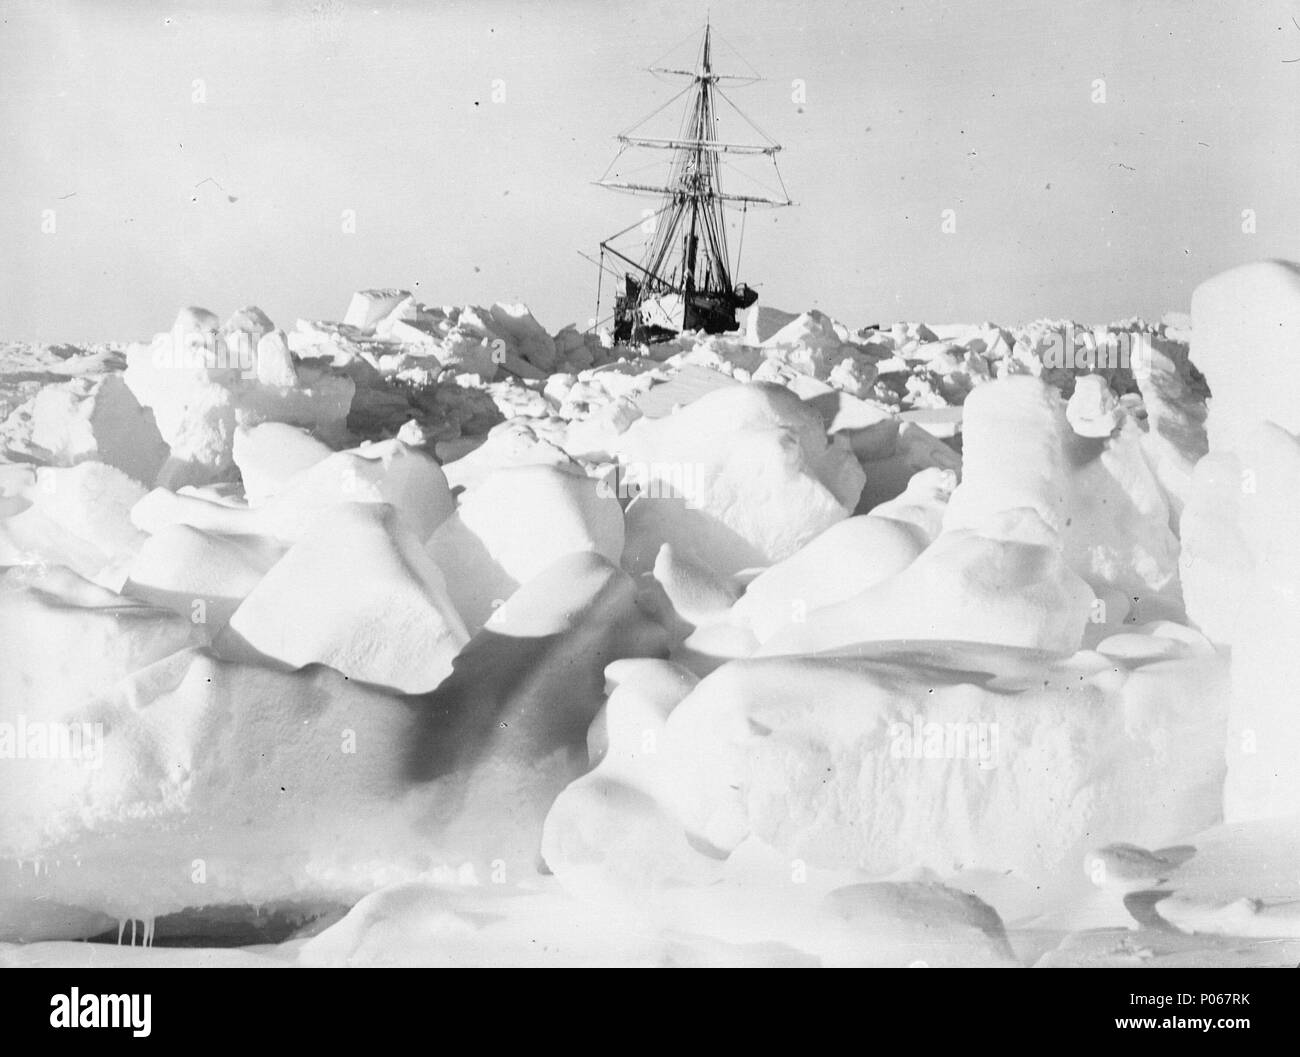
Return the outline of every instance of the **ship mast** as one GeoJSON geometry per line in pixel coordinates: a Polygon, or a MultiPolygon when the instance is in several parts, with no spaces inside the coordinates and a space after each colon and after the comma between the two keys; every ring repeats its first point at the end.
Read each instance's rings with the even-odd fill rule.
{"type": "Polygon", "coordinates": [[[660,185],[607,176],[597,183],[620,191],[658,197],[662,203],[654,216],[653,238],[641,262],[611,247],[612,238],[601,243],[602,264],[607,253],[636,270],[628,274],[623,306],[628,312],[639,312],[652,300],[676,294],[685,306],[685,316],[677,329],[700,327],[712,331],[734,317],[734,302],[740,295],[733,290],[726,236],[724,207],[758,205],[783,206],[791,204],[775,164],[775,155],[781,149],[739,111],[718,86],[721,81],[751,82],[759,78],[719,74],[713,70],[713,31],[707,23],[694,70],[652,67],[652,72],[690,78],[690,83],[673,100],[617,137],[622,148],[610,167],[611,172],[627,150],[643,148],[671,152],[668,180],[660,185]],[[727,193],[721,185],[722,154],[761,155],[771,159],[781,195],[727,193]],[[639,135],[637,130],[673,102],[689,93],[691,101],[677,137],[639,135]],[[719,96],[764,142],[725,142],[718,139],[717,120],[719,96]]]}
{"type": "Polygon", "coordinates": [[[699,93],[696,105],[695,187],[691,200],[691,217],[690,232],[686,244],[686,259],[684,263],[684,290],[688,295],[695,291],[695,269],[698,246],[697,227],[701,197],[704,192],[702,185],[704,158],[703,142],[716,140],[716,133],[712,123],[709,105],[711,26],[706,23],[699,73],[696,82],[699,93]]]}

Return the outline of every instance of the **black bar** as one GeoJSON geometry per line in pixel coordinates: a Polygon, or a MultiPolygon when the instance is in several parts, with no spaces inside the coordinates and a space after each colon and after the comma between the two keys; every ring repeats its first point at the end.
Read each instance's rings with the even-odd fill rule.
{"type": "MultiPolygon", "coordinates": [[[[636,1014],[599,994],[575,995],[566,976],[548,996],[546,981],[530,980],[527,988],[501,993],[500,985],[472,977],[477,1003],[439,1001],[460,982],[445,973],[430,982],[425,969],[382,973],[353,970],[273,973],[160,969],[27,969],[4,974],[0,998],[8,1053],[23,1053],[22,1042],[49,1042],[61,1036],[92,1044],[115,1034],[126,1042],[223,1044],[268,1040],[337,1045],[342,1037],[383,1038],[391,1032],[423,1034],[435,1019],[451,1038],[470,1028],[481,1037],[480,1005],[508,1006],[510,1022],[530,1026],[539,1043],[570,1016],[581,1022],[589,1039],[604,1009],[616,1020],[636,1014]],[[98,995],[121,995],[149,997],[148,1036],[135,1036],[136,1027],[52,1027],[76,987],[85,1018],[87,995],[98,1013],[98,995]]],[[[991,1047],[995,1041],[1079,1042],[1164,1039],[1180,1047],[1198,1036],[1221,1049],[1276,1040],[1294,1045],[1296,976],[1255,970],[1190,970],[1024,971],[1014,975],[991,970],[935,971],[875,970],[865,979],[803,984],[814,989],[786,1025],[773,1024],[771,1002],[727,1004],[726,1031],[784,1029],[795,1037],[851,1026],[863,1048],[905,1033],[911,1046],[951,1041],[991,1047]],[[864,989],[849,1003],[826,1001],[836,984],[864,989]],[[1185,1026],[1192,1019],[1213,1021],[1211,1028],[1185,1026]],[[1154,1021],[1151,1026],[1132,1026],[1134,1019],[1154,1021]],[[1229,1028],[1227,1020],[1249,1022],[1229,1028]]],[[[791,992],[781,1005],[793,1014],[800,981],[788,978],[784,983],[766,979],[758,986],[791,992]]],[[[671,1032],[668,1006],[653,1014],[662,1031],[671,1032]]],[[[667,990],[683,987],[672,974],[660,977],[667,990]]]]}

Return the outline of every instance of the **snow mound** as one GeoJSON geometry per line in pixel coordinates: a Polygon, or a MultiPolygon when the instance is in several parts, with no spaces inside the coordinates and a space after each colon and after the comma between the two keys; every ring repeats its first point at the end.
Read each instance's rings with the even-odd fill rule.
{"type": "Polygon", "coordinates": [[[962,472],[963,458],[922,425],[911,421],[892,421],[889,428],[877,430],[865,429],[846,433],[860,461],[867,480],[855,512],[870,512],[904,494],[917,475],[934,471],[955,477],[962,472]]]}
{"type": "Polygon", "coordinates": [[[443,468],[449,484],[452,488],[472,489],[497,470],[526,465],[568,466],[573,462],[564,449],[537,431],[531,419],[507,420],[493,428],[479,447],[445,464],[443,468]]]}
{"type": "Polygon", "coordinates": [[[1192,296],[1193,351],[1213,390],[1208,422],[1210,451],[1196,467],[1182,522],[1183,543],[1182,574],[1190,617],[1215,640],[1232,646],[1232,702],[1224,817],[1230,822],[1294,815],[1300,800],[1300,737],[1294,695],[1300,664],[1294,644],[1300,634],[1300,554],[1295,545],[1295,526],[1300,523],[1300,424],[1291,366],[1300,319],[1300,264],[1262,262],[1235,268],[1202,283],[1192,296]]]}
{"type": "Polygon", "coordinates": [[[1011,871],[1040,885],[1068,888],[1084,881],[1078,867],[1087,846],[1126,840],[1156,847],[1215,820],[1223,763],[1215,742],[1223,729],[1222,662],[1204,651],[1155,662],[1120,662],[1091,653],[1064,660],[1019,649],[920,642],[859,648],[846,654],[733,661],[692,687],[665,671],[632,693],[635,722],[606,721],[610,745],[601,764],[558,798],[546,826],[546,861],[561,881],[586,889],[620,886],[626,875],[639,873],[655,886],[707,877],[749,840],[759,840],[784,860],[814,869],[859,870],[877,878],[904,869],[1011,871]]]}
{"type": "Polygon", "coordinates": [[[654,578],[663,589],[677,617],[694,627],[726,620],[740,592],[730,580],[719,576],[708,567],[674,552],[671,545],[665,543],[657,556],[653,572],[654,578]]]}
{"type": "Polygon", "coordinates": [[[856,516],[833,525],[789,557],[765,570],[749,584],[731,611],[735,620],[751,629],[760,643],[767,640],[786,625],[805,621],[811,612],[845,601],[908,567],[929,543],[920,530],[906,523],[873,516],[856,516]]]}
{"type": "MultiPolygon", "coordinates": [[[[0,860],[37,861],[37,870],[10,871],[5,908],[14,918],[0,921],[0,936],[21,932],[30,905],[60,903],[122,919],[149,919],[190,907],[284,903],[303,905],[351,901],[370,888],[425,870],[432,849],[411,824],[400,760],[413,726],[407,703],[319,666],[295,673],[216,660],[202,651],[184,648],[114,681],[104,681],[74,698],[64,696],[61,719],[99,731],[97,761],[46,758],[7,761],[0,771],[0,794],[12,807],[0,821],[0,860]]],[[[142,620],[183,623],[172,614],[137,605],[142,620]]],[[[15,722],[16,701],[6,696],[0,704],[6,722],[15,722]]],[[[78,608],[74,619],[87,623],[89,612],[78,608]]]]}
{"type": "Polygon", "coordinates": [[[396,439],[334,453],[294,476],[260,508],[281,538],[295,538],[310,526],[318,512],[338,502],[386,503],[396,508],[418,539],[426,539],[451,513],[453,502],[445,476],[433,458],[396,439]]]}
{"type": "Polygon", "coordinates": [[[871,516],[904,522],[921,530],[928,541],[933,542],[942,531],[947,505],[958,482],[958,475],[954,470],[931,467],[917,471],[911,476],[903,493],[870,509],[871,516]]]}
{"type": "Polygon", "coordinates": [[[808,653],[868,642],[913,639],[986,643],[1069,654],[1080,647],[1093,610],[1094,593],[1065,563],[1059,551],[1051,545],[985,537],[966,531],[946,532],[902,570],[843,601],[810,611],[802,622],[791,623],[764,643],[761,652],[767,655],[808,653]]]}
{"type": "Polygon", "coordinates": [[[1145,336],[1140,347],[1143,368],[1134,371],[1148,430],[1143,438],[1144,451],[1167,496],[1176,520],[1180,515],[1188,492],[1194,467],[1209,449],[1206,430],[1208,388],[1204,376],[1192,363],[1187,344],[1156,336],[1145,336]]]}
{"type": "Polygon", "coordinates": [[[371,503],[352,503],[324,512],[314,530],[305,535],[254,585],[231,616],[221,646],[223,653],[250,658],[249,650],[297,668],[321,662],[354,679],[410,693],[430,691],[450,673],[452,659],[469,638],[449,597],[443,575],[392,507],[371,503]]]}
{"type": "Polygon", "coordinates": [[[1153,911],[1161,920],[1184,932],[1232,937],[1300,939],[1300,881],[1293,867],[1300,857],[1296,814],[1219,825],[1192,838],[1196,853],[1161,879],[1164,897],[1154,902],[1153,911]]]}
{"type": "Polygon", "coordinates": [[[556,343],[534,317],[526,305],[494,303],[490,309],[491,329],[511,343],[522,358],[534,366],[546,371],[556,367],[556,343]]]}
{"type": "Polygon", "coordinates": [[[623,512],[613,494],[603,494],[600,482],[552,464],[501,469],[489,475],[462,496],[457,508],[428,539],[428,552],[446,573],[450,596],[470,629],[482,628],[495,607],[562,556],[575,552],[592,552],[618,563],[624,548],[623,512]]]}
{"type": "Polygon", "coordinates": [[[237,501],[209,498],[189,490],[178,493],[162,488],[154,489],[131,510],[131,520],[149,534],[173,524],[183,524],[214,533],[241,536],[263,535],[291,544],[313,530],[323,513],[342,503],[374,503],[394,506],[416,537],[423,540],[450,515],[455,505],[445,478],[435,459],[395,439],[334,453],[293,475],[263,502],[253,506],[237,501]]]}
{"type": "Polygon", "coordinates": [[[421,705],[418,730],[406,754],[413,779],[434,782],[451,775],[467,775],[456,802],[454,817],[445,817],[443,840],[477,863],[502,858],[515,874],[535,863],[543,819],[557,793],[582,772],[587,731],[603,702],[603,669],[621,658],[666,654],[665,630],[638,609],[633,581],[601,555],[577,551],[555,561],[502,604],[455,661],[453,672],[421,705]],[[515,774],[511,785],[502,779],[515,774]]]}
{"type": "Polygon", "coordinates": [[[618,440],[619,490],[634,497],[627,510],[628,542],[623,561],[631,572],[649,571],[664,542],[727,575],[745,567],[769,564],[789,556],[811,538],[851,513],[863,486],[863,474],[844,441],[828,441],[820,416],[785,388],[756,384],[716,389],[664,419],[637,419],[618,440]]]}
{"type": "Polygon", "coordinates": [[[759,890],[729,884],[697,892],[679,891],[646,908],[612,908],[567,897],[564,893],[495,885],[477,886],[415,882],[390,886],[363,899],[343,919],[302,945],[300,965],[334,967],[391,966],[607,966],[612,958],[618,965],[644,967],[870,967],[1015,965],[1002,924],[995,911],[975,897],[931,882],[857,884],[823,894],[772,883],[759,890]]]}
{"type": "Polygon", "coordinates": [[[1084,436],[1070,426],[1068,407],[1054,388],[1031,376],[1012,376],[978,388],[965,405],[962,482],[949,500],[944,519],[945,530],[968,529],[995,537],[1059,547],[1069,567],[1082,578],[1103,602],[1093,618],[1100,624],[1115,624],[1129,617],[1139,622],[1183,615],[1177,580],[1179,544],[1171,528],[1174,512],[1144,453],[1142,428],[1126,417],[1103,435],[1093,435],[1100,414],[1102,426],[1108,423],[1105,383],[1096,375],[1081,379],[1069,404],[1092,423],[1084,436]]]}
{"type": "Polygon", "coordinates": [[[760,346],[787,325],[798,318],[798,314],[785,312],[768,305],[756,304],[744,311],[740,328],[746,344],[750,346],[760,346]]]}
{"type": "MultiPolygon", "coordinates": [[[[10,721],[19,712],[31,720],[66,720],[124,677],[202,639],[190,621],[166,610],[122,597],[93,583],[58,565],[42,570],[9,570],[0,576],[0,637],[5,642],[6,662],[0,669],[0,704],[10,721]]],[[[18,797],[5,803],[17,807],[18,797]]]]}
{"type": "MultiPolygon", "coordinates": [[[[559,347],[525,305],[496,303],[489,306],[426,306],[401,289],[362,290],[354,294],[342,325],[300,321],[293,341],[298,352],[343,341],[369,342],[370,357],[383,375],[415,377],[421,370],[478,376],[484,382],[491,382],[500,368],[518,378],[541,378],[561,364],[559,347]]],[[[591,367],[595,359],[593,347],[586,337],[569,328],[561,333],[565,364],[591,367]]]]}
{"type": "Polygon", "coordinates": [[[1167,495],[1146,457],[1143,446],[1144,434],[1138,424],[1126,418],[1111,437],[1103,438],[1069,437],[1066,450],[1072,470],[1069,478],[1068,515],[1062,538],[1067,564],[1083,578],[1107,607],[1096,612],[1097,624],[1145,623],[1161,619],[1186,620],[1178,577],[1180,543],[1173,530],[1175,515],[1167,495]]]}
{"type": "Polygon", "coordinates": [[[43,388],[31,404],[32,426],[31,443],[41,450],[44,462],[51,465],[68,466],[85,461],[93,461],[113,466],[145,485],[152,485],[169,452],[150,412],[143,409],[119,375],[111,374],[97,377],[74,379],[62,384],[43,388]]]}
{"type": "MultiPolygon", "coordinates": [[[[0,922],[0,936],[26,935],[32,907],[59,904],[86,910],[85,927],[98,927],[96,915],[149,919],[188,908],[277,904],[305,908],[346,904],[389,884],[505,869],[511,882],[532,876],[542,819],[556,793],[577,774],[585,732],[601,701],[601,669],[617,658],[663,651],[662,631],[639,612],[630,580],[602,557],[578,553],[562,559],[523,588],[460,655],[454,675],[422,700],[400,697],[316,664],[295,672],[223,660],[184,646],[192,625],[169,612],[125,601],[65,573],[39,587],[0,594],[0,617],[9,641],[26,645],[23,627],[40,627],[45,643],[31,651],[31,667],[5,668],[0,680],[43,681],[48,711],[69,722],[101,723],[97,767],[79,759],[12,761],[0,770],[0,796],[20,807],[0,817],[0,861],[38,862],[36,870],[12,871],[0,922]],[[113,643],[89,664],[48,656],[50,619],[32,620],[34,604],[73,622],[59,646],[113,622],[113,643]]],[[[12,724],[23,705],[17,694],[0,695],[0,721],[12,724]]],[[[364,521],[376,514],[363,506],[355,514],[364,521]]]]}
{"type": "Polygon", "coordinates": [[[149,345],[137,344],[129,348],[124,380],[142,406],[151,409],[163,439],[170,445],[170,456],[157,477],[156,482],[171,487],[229,479],[233,471],[232,447],[236,427],[269,420],[286,422],[307,428],[327,442],[340,442],[346,437],[346,421],[356,385],[350,379],[320,368],[295,369],[286,346],[272,334],[257,336],[266,317],[252,318],[253,309],[245,309],[226,332],[219,329],[214,315],[205,309],[182,309],[171,331],[157,335],[149,345]]]}
{"type": "Polygon", "coordinates": [[[1300,411],[1294,398],[1294,386],[1287,384],[1293,376],[1295,349],[1300,339],[1300,264],[1281,261],[1264,261],[1243,265],[1215,276],[1199,285],[1192,294],[1192,352],[1197,365],[1209,380],[1214,394],[1208,426],[1211,443],[1220,450],[1234,447],[1232,431],[1260,420],[1270,421],[1293,434],[1300,433],[1300,411]]]}
{"type": "Polygon", "coordinates": [[[1068,514],[1068,471],[1066,457],[1067,424],[1059,392],[1030,376],[1015,376],[978,388],[965,403],[962,481],[948,503],[944,524],[945,530],[967,529],[1001,535],[1009,530],[1007,514],[1029,510],[1038,516],[1025,522],[1033,532],[1042,524],[1055,533],[1063,531],[1068,514]]]}
{"type": "Polygon", "coordinates": [[[130,512],[145,493],[141,484],[114,467],[95,462],[84,462],[72,467],[38,467],[29,483],[14,498],[23,508],[7,517],[0,518],[0,564],[27,565],[61,564],[88,578],[104,577],[114,580],[142,543],[145,536],[131,523],[130,512]]]}
{"type": "Polygon", "coordinates": [[[371,329],[411,296],[407,291],[395,289],[373,289],[354,292],[343,320],[344,325],[362,330],[371,329]]]}
{"type": "Polygon", "coordinates": [[[236,431],[232,451],[233,460],[238,468],[246,499],[252,505],[257,505],[279,492],[299,473],[326,459],[332,454],[331,449],[302,429],[277,422],[266,422],[251,428],[241,427],[236,431]]]}
{"type": "Polygon", "coordinates": [[[1081,437],[1100,438],[1109,437],[1122,421],[1122,413],[1119,402],[1101,375],[1091,374],[1079,379],[1066,407],[1067,418],[1074,431],[1081,437]]]}
{"type": "Polygon", "coordinates": [[[234,611],[283,554],[282,547],[258,537],[228,537],[207,533],[183,524],[165,527],[145,540],[132,562],[121,592],[126,596],[172,611],[214,634],[225,627],[234,611]]]}

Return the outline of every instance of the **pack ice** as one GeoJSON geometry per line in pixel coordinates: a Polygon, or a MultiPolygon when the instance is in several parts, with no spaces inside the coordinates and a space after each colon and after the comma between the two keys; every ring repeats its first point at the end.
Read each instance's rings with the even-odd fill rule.
{"type": "Polygon", "coordinates": [[[300,964],[986,965],[1075,964],[1096,925],[1259,941],[1293,934],[1298,868],[1233,872],[1233,855],[1263,857],[1300,814],[1300,745],[1289,715],[1299,578],[1294,541],[1300,462],[1288,363],[1300,314],[1300,268],[1274,261],[1237,268],[1198,287],[1187,316],[1083,328],[1066,320],[852,328],[826,315],[754,307],[737,330],[628,349],[570,327],[550,335],[523,305],[429,306],[399,288],[356,292],[341,321],[301,320],[283,330],[251,305],[226,319],[192,306],[150,342],[86,347],[6,345],[0,377],[4,454],[0,474],[0,938],[28,943],[99,936],[141,919],[151,941],[313,922],[314,937],[271,956],[300,964]]]}

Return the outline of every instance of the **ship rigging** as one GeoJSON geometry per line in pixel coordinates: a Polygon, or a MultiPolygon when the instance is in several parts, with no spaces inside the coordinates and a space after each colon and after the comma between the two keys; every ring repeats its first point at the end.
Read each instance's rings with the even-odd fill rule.
{"type": "Polygon", "coordinates": [[[759,77],[722,74],[713,70],[713,29],[706,25],[694,69],[651,67],[651,73],[688,78],[690,83],[660,108],[619,135],[620,150],[598,185],[620,191],[660,199],[659,209],[600,243],[601,275],[609,271],[618,278],[613,317],[615,341],[659,341],[690,329],[719,334],[737,328],[736,312],[753,304],[758,294],[745,283],[734,284],[726,227],[726,210],[741,209],[743,222],[749,207],[779,207],[792,205],[776,164],[776,154],[782,149],[740,111],[721,88],[723,82],[751,83],[759,77]],[[779,190],[772,193],[744,193],[723,189],[723,154],[756,156],[770,161],[779,190]],[[662,184],[622,178],[615,170],[621,158],[632,149],[670,152],[667,178],[662,184]],[[652,136],[639,133],[654,117],[685,95],[689,101],[677,136],[652,136]],[[757,143],[718,138],[719,104],[729,107],[759,139],[757,143]],[[613,246],[612,241],[639,227],[651,234],[640,260],[613,246]],[[612,256],[624,269],[617,272],[606,263],[612,256]]]}

